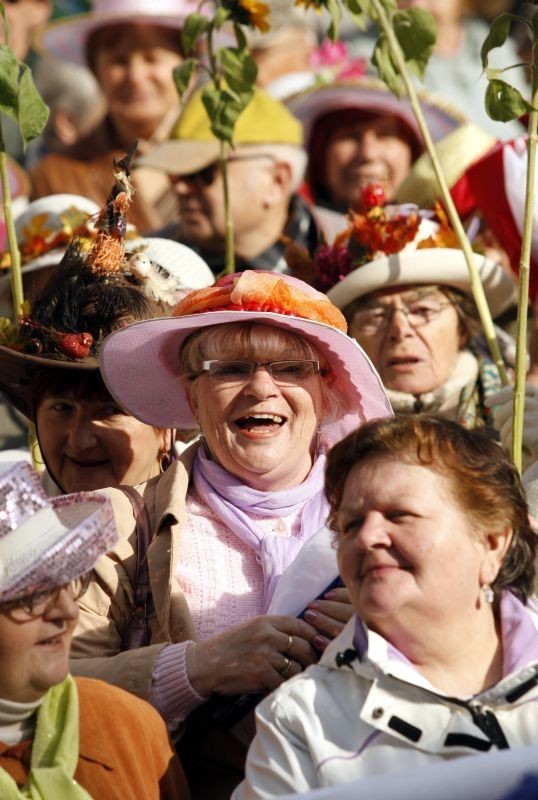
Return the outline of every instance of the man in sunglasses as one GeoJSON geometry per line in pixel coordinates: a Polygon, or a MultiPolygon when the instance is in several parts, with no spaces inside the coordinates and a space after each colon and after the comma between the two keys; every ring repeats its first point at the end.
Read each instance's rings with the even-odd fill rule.
{"type": "MultiPolygon", "coordinates": [[[[282,104],[257,88],[250,103],[238,119],[234,134],[235,147],[231,150],[228,162],[228,179],[237,269],[253,268],[288,273],[288,268],[284,256],[286,241],[291,240],[312,252],[322,237],[321,228],[329,241],[345,224],[344,218],[331,212],[317,212],[307,206],[297,193],[303,179],[306,163],[306,154],[302,146],[302,126],[282,104]]],[[[225,241],[226,227],[222,177],[219,162],[219,143],[210,131],[210,122],[198,91],[192,96],[171,133],[171,138],[139,161],[140,164],[163,170],[169,177],[177,198],[179,222],[156,233],[185,243],[200,253],[217,275],[225,267],[225,241]]]]}

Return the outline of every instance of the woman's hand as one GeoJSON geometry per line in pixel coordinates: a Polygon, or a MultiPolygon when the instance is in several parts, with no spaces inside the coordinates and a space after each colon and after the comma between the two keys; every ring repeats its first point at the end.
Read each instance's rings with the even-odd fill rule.
{"type": "Polygon", "coordinates": [[[318,631],[305,621],[288,616],[261,616],[209,639],[191,644],[187,651],[187,669],[191,685],[200,695],[206,697],[215,692],[228,695],[234,695],[258,691],[272,691],[285,680],[295,675],[318,660],[319,655],[313,645],[318,631]]]}
{"type": "Polygon", "coordinates": [[[315,600],[308,604],[308,609],[304,614],[304,619],[317,629],[318,633],[312,642],[318,650],[323,651],[328,645],[343,629],[354,613],[347,588],[341,587],[332,590],[324,595],[324,599],[315,600]]]}

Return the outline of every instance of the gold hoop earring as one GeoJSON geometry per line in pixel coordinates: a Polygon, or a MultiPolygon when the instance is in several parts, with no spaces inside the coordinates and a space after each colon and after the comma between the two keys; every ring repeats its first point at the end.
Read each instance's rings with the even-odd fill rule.
{"type": "Polygon", "coordinates": [[[172,460],[168,451],[160,452],[159,463],[159,468],[161,474],[165,472],[168,468],[172,462],[172,460]]]}

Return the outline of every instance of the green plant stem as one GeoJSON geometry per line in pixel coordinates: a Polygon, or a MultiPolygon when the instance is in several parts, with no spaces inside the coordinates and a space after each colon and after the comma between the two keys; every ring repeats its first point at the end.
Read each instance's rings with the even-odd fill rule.
{"type": "MultiPolygon", "coordinates": [[[[223,196],[225,215],[225,274],[231,274],[235,272],[234,226],[230,203],[228,175],[228,163],[229,143],[225,140],[219,138],[220,155],[219,160],[223,186],[223,196]]],[[[218,67],[213,48],[213,36],[214,30],[213,25],[209,25],[207,37],[208,45],[208,54],[210,65],[210,73],[215,89],[220,90],[221,86],[221,81],[219,76],[218,67]]]]}
{"type": "Polygon", "coordinates": [[[477,266],[476,266],[472,249],[451,196],[430,134],[425,121],[416,89],[410,77],[401,48],[384,9],[379,0],[370,0],[377,16],[377,21],[387,38],[391,51],[405,87],[413,111],[415,115],[428,153],[431,159],[445,206],[452,226],[457,236],[469,270],[473,295],[493,360],[498,370],[503,385],[508,385],[509,381],[497,338],[493,322],[477,266]]]}
{"type": "Polygon", "coordinates": [[[17,320],[24,299],[23,294],[23,290],[20,255],[12,213],[11,197],[8,174],[7,161],[1,119],[0,120],[0,177],[3,199],[3,209],[7,235],[7,239],[11,262],[11,283],[14,318],[17,320]]]}
{"type": "Polygon", "coordinates": [[[232,275],[235,271],[234,226],[229,196],[228,173],[228,144],[225,140],[220,140],[220,166],[223,183],[224,204],[225,212],[225,272],[232,275]]]}
{"type": "MultiPolygon", "coordinates": [[[[522,459],[524,414],[527,343],[527,325],[530,263],[532,239],[534,201],[534,187],[536,168],[536,152],[538,121],[538,111],[531,111],[529,115],[527,147],[528,159],[527,168],[525,205],[521,252],[519,266],[519,289],[516,346],[516,367],[513,400],[512,435],[512,458],[518,470],[522,472],[522,459]]],[[[538,78],[535,64],[532,92],[532,107],[538,109],[538,78]]]]}

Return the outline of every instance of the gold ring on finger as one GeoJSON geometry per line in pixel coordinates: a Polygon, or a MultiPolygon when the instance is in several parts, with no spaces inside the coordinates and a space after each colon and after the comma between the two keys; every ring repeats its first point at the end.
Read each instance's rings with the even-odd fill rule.
{"type": "Polygon", "coordinates": [[[285,661],[283,668],[279,671],[281,675],[283,678],[287,678],[291,670],[292,664],[292,660],[287,657],[284,657],[285,661]]]}
{"type": "Polygon", "coordinates": [[[293,637],[290,635],[288,635],[288,642],[286,647],[283,652],[285,654],[289,653],[293,645],[293,637]]]}

